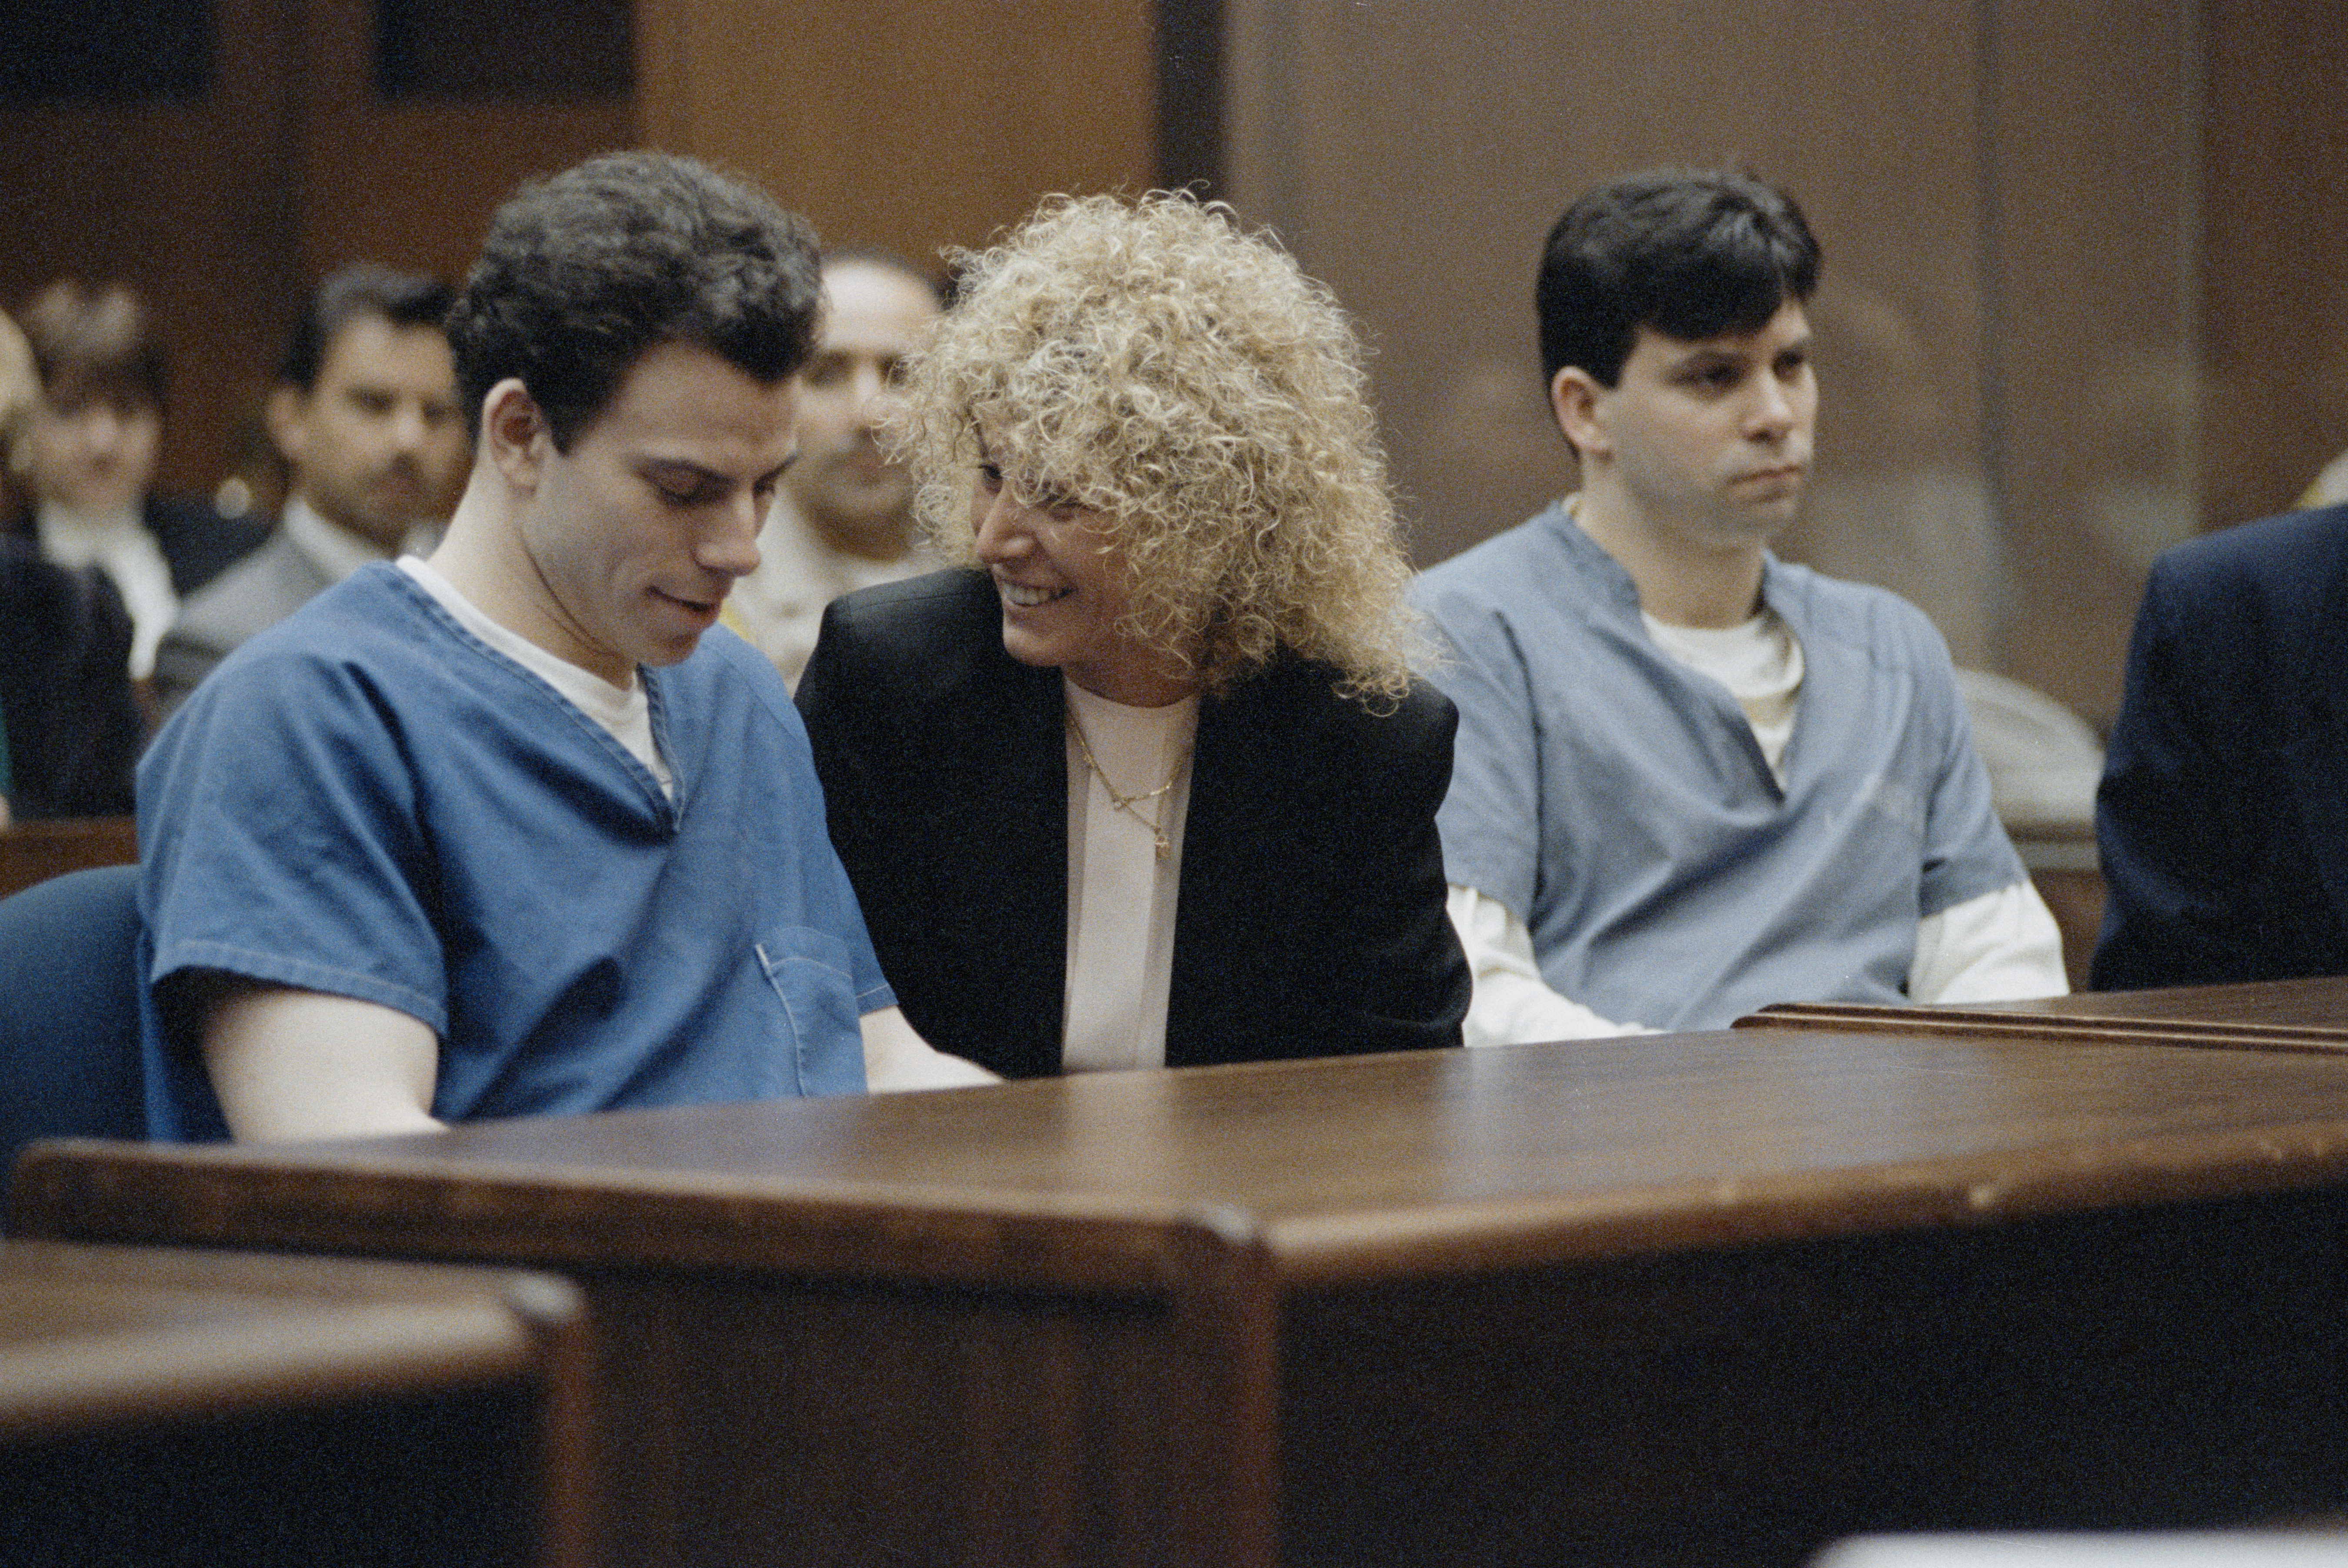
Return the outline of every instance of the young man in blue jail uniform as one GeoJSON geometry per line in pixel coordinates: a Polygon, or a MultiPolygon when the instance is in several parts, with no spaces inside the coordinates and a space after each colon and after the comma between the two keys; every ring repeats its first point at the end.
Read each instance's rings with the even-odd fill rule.
{"type": "Polygon", "coordinates": [[[1819,249],[1789,196],[1739,174],[1665,170],[1611,181],[1577,200],[1551,231],[1536,298],[1552,415],[1582,464],[1581,488],[1525,524],[1425,573],[1415,597],[1439,630],[1442,656],[1428,673],[1461,710],[1454,780],[1440,817],[1452,907],[1476,973],[1470,1044],[1724,1025],[1748,1009],[1781,999],[1949,1000],[2054,995],[2065,989],[2058,932],[1994,818],[1942,641],[1921,614],[1892,594],[1776,561],[1767,541],[1795,516],[1809,471],[1818,394],[1805,305],[1818,275],[1819,249]]]}
{"type": "Polygon", "coordinates": [[[466,1120],[984,1081],[981,1071],[929,1050],[899,1017],[829,837],[802,728],[773,666],[716,623],[731,583],[755,567],[758,522],[794,447],[795,372],[809,353],[821,298],[811,234],[762,194],[686,159],[632,153],[599,159],[520,193],[501,210],[448,324],[477,448],[466,493],[432,559],[368,565],[239,650],[182,707],[140,769],[149,1116],[160,1137],[276,1140],[389,1133],[466,1120]]]}

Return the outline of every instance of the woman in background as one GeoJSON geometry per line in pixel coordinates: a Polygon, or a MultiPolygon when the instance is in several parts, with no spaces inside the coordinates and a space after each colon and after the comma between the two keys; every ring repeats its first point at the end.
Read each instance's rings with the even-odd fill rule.
{"type": "Polygon", "coordinates": [[[177,617],[179,601],[265,539],[268,527],[250,519],[227,519],[200,503],[169,499],[149,493],[160,451],[166,386],[165,363],[139,296],[121,282],[93,288],[68,279],[46,287],[26,306],[20,321],[32,347],[39,394],[12,466],[33,491],[32,529],[41,559],[67,568],[97,567],[113,584],[134,625],[126,670],[134,682],[151,676],[157,649],[177,617]]]}
{"type": "Polygon", "coordinates": [[[919,516],[955,569],[835,601],[798,690],[839,846],[904,1016],[932,1045],[1013,1076],[1457,1045],[1470,982],[1448,921],[1435,814],[1447,785],[1455,712],[1406,674],[1413,627],[1400,598],[1407,575],[1354,333],[1330,296],[1270,240],[1240,232],[1226,210],[1164,193],[1137,202],[1055,198],[998,248],[964,259],[961,298],[912,364],[905,386],[919,516]]]}
{"type": "MultiPolygon", "coordinates": [[[[0,533],[0,828],[15,820],[128,814],[132,804],[132,772],[143,734],[127,671],[131,623],[109,581],[93,569],[68,569],[39,559],[29,541],[0,533]]],[[[0,314],[0,456],[14,456],[35,415],[41,396],[30,346],[11,320],[0,314]]]]}

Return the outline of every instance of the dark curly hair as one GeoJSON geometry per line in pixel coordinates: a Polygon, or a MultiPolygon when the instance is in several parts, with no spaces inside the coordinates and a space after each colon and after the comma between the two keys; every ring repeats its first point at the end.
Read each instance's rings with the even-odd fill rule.
{"type": "Polygon", "coordinates": [[[548,179],[525,185],[499,209],[447,324],[464,405],[476,426],[489,389],[506,377],[520,378],[546,418],[557,449],[564,450],[602,413],[627,372],[649,349],[672,342],[704,346],[756,380],[771,384],[796,372],[811,354],[822,299],[816,238],[809,226],[751,184],[688,158],[647,151],[601,156],[548,179]]]}

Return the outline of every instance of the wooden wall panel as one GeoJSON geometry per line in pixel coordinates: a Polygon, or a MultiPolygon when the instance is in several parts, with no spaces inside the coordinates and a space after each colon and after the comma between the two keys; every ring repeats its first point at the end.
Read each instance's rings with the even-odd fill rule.
{"type": "Polygon", "coordinates": [[[327,271],[361,258],[459,276],[496,203],[523,176],[560,169],[590,152],[635,140],[634,107],[627,99],[382,102],[373,82],[374,9],[368,0],[215,0],[219,71],[211,92],[185,105],[85,104],[0,111],[0,302],[13,309],[46,282],[62,275],[127,278],[150,298],[174,375],[159,483],[167,490],[208,493],[260,441],[257,409],[304,291],[327,271]]]}
{"type": "MultiPolygon", "coordinates": [[[[1562,204],[1603,176],[1659,162],[1746,163],[1797,193],[1828,252],[1816,317],[1823,394],[1819,461],[1811,506],[1784,553],[1900,589],[1932,613],[1962,662],[2007,671],[2100,720],[2117,703],[2120,652],[2150,548],[2194,529],[2199,43],[2193,0],[1986,0],[1953,8],[1908,0],[1846,0],[1807,8],[1755,0],[1690,8],[1599,0],[1561,6],[1232,0],[1230,188],[1241,210],[1273,224],[1363,317],[1380,344],[1376,389],[1423,560],[1436,560],[1519,520],[1572,479],[1541,397],[1529,300],[1540,241],[1562,204]]],[[[2338,58],[2302,41],[2289,46],[2312,74],[2338,58]]],[[[2303,33],[2324,6],[2307,0],[2293,12],[2303,33]]],[[[2297,218],[2338,207],[2312,198],[2297,218]]]]}
{"type": "Polygon", "coordinates": [[[2202,122],[2203,219],[2199,298],[2206,369],[2201,415],[2201,507],[2206,526],[2225,526],[2289,507],[2325,461],[2348,446],[2348,17],[2339,0],[2265,0],[2254,6],[2204,0],[2207,113],[2202,122]]]}
{"type": "Polygon", "coordinates": [[[2127,641],[2145,573],[2158,550],[2195,534],[2193,410],[2199,356],[2192,305],[2198,77],[2193,17],[2185,0],[1994,0],[1996,67],[1986,108],[1995,204],[1978,264],[1992,302],[1987,315],[1996,411],[1993,458],[2013,596],[2002,654],[2003,670],[2096,720],[2116,713],[2127,641]]]}
{"type": "Polygon", "coordinates": [[[215,0],[216,77],[212,90],[195,103],[154,105],[93,103],[0,109],[0,304],[14,312],[36,290],[60,276],[127,280],[149,298],[173,374],[160,466],[164,488],[208,490],[224,472],[252,367],[274,359],[282,330],[274,305],[294,283],[294,209],[289,199],[294,79],[283,66],[299,38],[298,12],[261,0],[215,0]]]}
{"type": "Polygon", "coordinates": [[[1145,0],[1044,0],[1013,8],[978,0],[900,0],[880,4],[816,0],[783,8],[755,0],[640,0],[638,33],[644,134],[653,144],[712,159],[757,177],[835,242],[879,243],[927,261],[944,244],[978,245],[1053,191],[1140,190],[1154,172],[1153,7],[1145,0]]]}
{"type": "Polygon", "coordinates": [[[635,106],[624,97],[534,100],[510,98],[386,101],[376,93],[373,5],[351,0],[312,5],[299,70],[304,87],[298,150],[302,274],[312,279],[355,259],[372,259],[460,281],[495,209],[522,179],[558,171],[592,154],[636,143],[635,106]]]}

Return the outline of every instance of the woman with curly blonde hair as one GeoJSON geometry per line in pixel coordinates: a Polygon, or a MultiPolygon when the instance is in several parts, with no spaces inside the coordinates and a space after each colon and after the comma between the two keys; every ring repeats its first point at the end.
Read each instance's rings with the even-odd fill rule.
{"type": "Polygon", "coordinates": [[[1407,574],[1354,335],[1332,297],[1269,238],[1241,231],[1226,209],[1160,192],[1138,200],[1053,198],[998,247],[965,258],[961,299],[911,364],[903,390],[919,516],[956,569],[836,601],[798,689],[839,846],[904,1015],[933,1045],[1015,1077],[1078,1070],[1257,1060],[1457,1044],[1469,982],[1447,920],[1435,812],[1447,786],[1455,712],[1407,674],[1414,627],[1401,597],[1407,574]]]}

